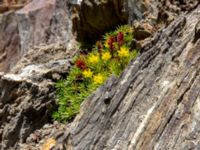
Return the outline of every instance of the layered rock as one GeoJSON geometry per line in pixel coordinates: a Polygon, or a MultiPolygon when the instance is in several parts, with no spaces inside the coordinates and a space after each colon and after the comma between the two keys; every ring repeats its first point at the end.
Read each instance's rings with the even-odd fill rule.
{"type": "Polygon", "coordinates": [[[29,49],[42,45],[46,45],[60,42],[65,43],[68,48],[75,46],[72,41],[75,41],[72,32],[72,25],[69,14],[70,8],[69,10],[68,3],[64,0],[34,0],[25,6],[25,7],[18,11],[10,11],[5,13],[0,16],[0,52],[1,56],[0,61],[0,71],[8,72],[21,57],[28,52],[29,49]]]}
{"type": "Polygon", "coordinates": [[[184,17],[180,17],[170,26],[159,31],[149,43],[142,47],[141,55],[127,67],[122,76],[118,79],[114,77],[110,78],[105,85],[100,88],[83,104],[81,112],[69,128],[64,128],[62,124],[49,125],[49,128],[44,125],[52,123],[50,117],[51,113],[56,107],[56,98],[54,81],[66,76],[70,66],[70,59],[76,51],[69,48],[75,46],[69,41],[74,39],[72,32],[72,24],[70,17],[73,21],[74,31],[86,39],[90,39],[95,36],[114,26],[128,22],[133,23],[137,33],[135,32],[136,39],[143,40],[147,37],[155,32],[157,28],[163,27],[163,20],[167,25],[186,9],[185,7],[192,9],[196,7],[198,0],[188,1],[170,1],[166,0],[160,1],[123,1],[109,1],[85,0],[81,1],[49,0],[35,0],[17,12],[8,12],[1,16],[0,25],[0,38],[1,46],[0,51],[2,55],[2,70],[10,70],[9,74],[1,74],[0,79],[0,149],[27,149],[31,143],[31,149],[38,149],[38,143],[41,143],[42,138],[50,137],[57,141],[57,147],[62,147],[64,149],[95,149],[166,149],[176,149],[183,148],[187,149],[187,146],[198,148],[198,113],[199,109],[198,105],[199,81],[199,12],[200,8],[184,17]],[[139,24],[134,19],[142,19],[139,24]],[[60,41],[63,45],[55,45],[60,41]],[[40,46],[52,43],[50,46],[40,46]],[[38,131],[42,136],[38,137],[38,131]],[[163,10],[159,7],[163,5],[163,10]],[[19,57],[20,61],[16,64],[19,57]],[[48,130],[47,136],[45,130],[48,130]],[[170,131],[175,132],[172,135],[170,131]],[[105,12],[109,15],[102,14],[105,12]],[[98,14],[95,18],[94,14],[98,14]]]}
{"type": "Polygon", "coordinates": [[[71,0],[72,6],[72,12],[73,28],[74,32],[76,32],[78,40],[85,42],[90,42],[95,40],[101,38],[102,33],[105,33],[105,31],[112,29],[117,25],[124,24],[128,24],[126,23],[132,24],[138,20],[142,20],[152,26],[158,27],[158,23],[162,25],[164,24],[168,24],[176,18],[180,14],[184,11],[185,12],[190,10],[196,7],[199,2],[198,0],[185,1],[173,0],[161,0],[163,1],[147,0],[116,0],[117,1],[109,0],[104,1],[96,0],[87,0],[75,1],[71,0]]]}
{"type": "Polygon", "coordinates": [[[142,49],[142,54],[128,66],[119,79],[112,77],[100,88],[85,101],[83,105],[80,113],[64,135],[57,138],[58,141],[56,149],[117,149],[131,149],[139,150],[162,149],[172,150],[199,149],[200,143],[200,134],[199,130],[200,124],[199,120],[200,86],[200,21],[200,6],[187,15],[181,16],[166,28],[161,29],[142,49]]]}
{"type": "Polygon", "coordinates": [[[158,2],[152,2],[140,0],[141,1],[133,0],[125,0],[127,1],[119,0],[115,1],[111,0],[104,1],[94,0],[83,0],[76,2],[72,1],[72,9],[73,31],[76,32],[78,40],[84,42],[91,42],[101,38],[101,35],[107,31],[112,29],[120,25],[129,23],[130,24],[137,20],[147,19],[146,15],[145,17],[145,12],[146,14],[148,13],[152,15],[155,20],[160,9],[157,7],[153,5],[156,5],[160,3],[158,2]]]}
{"type": "Polygon", "coordinates": [[[0,3],[0,13],[3,13],[10,10],[16,10],[22,8],[24,6],[29,2],[31,1],[29,0],[1,0],[0,3]]]}
{"type": "Polygon", "coordinates": [[[36,46],[62,42],[71,48],[71,42],[76,40],[72,33],[77,34],[77,40],[91,42],[100,37],[104,32],[113,28],[120,24],[133,23],[137,20],[142,20],[144,24],[154,30],[142,32],[142,31],[138,34],[151,34],[156,28],[158,22],[170,22],[186,8],[189,10],[197,6],[198,0],[184,2],[164,0],[160,2],[148,0],[150,1],[142,0],[138,1],[134,0],[126,1],[119,0],[115,1],[111,0],[106,1],[90,0],[84,0],[80,1],[74,0],[67,1],[63,0],[33,0],[24,7],[23,8],[25,1],[19,1],[19,4],[23,4],[21,10],[17,11],[7,12],[1,15],[0,24],[0,38],[1,46],[0,48],[1,56],[0,71],[9,71],[18,59],[30,49],[36,46]]]}
{"type": "Polygon", "coordinates": [[[0,70],[5,72],[9,70],[13,67],[18,60],[19,59],[20,43],[20,38],[18,32],[18,27],[17,20],[13,11],[10,11],[0,16],[0,70]]]}
{"type": "Polygon", "coordinates": [[[27,137],[37,129],[41,128],[46,124],[52,122],[51,114],[56,108],[56,97],[54,81],[56,81],[62,77],[66,75],[70,67],[70,57],[73,56],[73,51],[69,54],[70,51],[65,48],[64,46],[59,44],[55,45],[40,47],[40,50],[35,49],[29,51],[23,59],[17,64],[13,70],[13,73],[5,74],[2,73],[0,77],[0,94],[1,92],[0,101],[0,149],[17,149],[21,146],[18,144],[26,142],[27,137]],[[37,54],[35,51],[37,50],[37,54]]]}
{"type": "Polygon", "coordinates": [[[19,34],[21,38],[20,45],[21,43],[21,50],[24,54],[29,48],[33,48],[34,46],[38,46],[42,44],[50,44],[60,42],[66,43],[67,44],[73,37],[71,27],[72,29],[72,26],[69,14],[69,9],[66,1],[62,0],[34,0],[22,9],[17,12],[18,23],[19,29],[19,34]]]}

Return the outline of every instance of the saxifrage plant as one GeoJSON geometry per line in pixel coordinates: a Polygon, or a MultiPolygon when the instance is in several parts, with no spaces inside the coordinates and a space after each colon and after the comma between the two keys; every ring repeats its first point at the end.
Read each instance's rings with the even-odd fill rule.
{"type": "Polygon", "coordinates": [[[105,35],[102,40],[98,41],[94,46],[91,52],[89,52],[86,54],[81,54],[74,58],[74,65],[71,69],[67,78],[58,82],[56,86],[57,87],[58,101],[58,110],[53,113],[53,119],[60,121],[68,121],[74,118],[77,113],[79,112],[81,103],[98,87],[103,84],[106,79],[113,74],[117,76],[121,74],[121,73],[130,61],[132,59],[136,57],[138,53],[138,50],[131,50],[130,48],[133,37],[133,32],[131,27],[127,25],[120,27],[114,31],[106,34],[105,35]]]}

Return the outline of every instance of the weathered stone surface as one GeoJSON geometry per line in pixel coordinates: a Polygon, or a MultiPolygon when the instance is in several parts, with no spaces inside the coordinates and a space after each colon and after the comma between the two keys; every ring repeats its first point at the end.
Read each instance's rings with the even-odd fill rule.
{"type": "MultiPolygon", "coordinates": [[[[72,0],[68,1],[62,0],[33,0],[20,10],[16,12],[9,13],[7,12],[2,15],[0,20],[2,20],[0,26],[1,30],[0,39],[1,44],[0,51],[2,51],[2,64],[0,68],[1,71],[8,71],[22,55],[26,53],[28,49],[36,46],[61,42],[65,42],[67,46],[71,46],[71,41],[74,41],[74,37],[72,33],[72,28],[77,34],[77,38],[83,41],[93,41],[104,32],[116,26],[117,25],[127,23],[127,22],[132,23],[136,20],[145,20],[153,29],[157,24],[157,22],[161,22],[160,26],[163,25],[163,21],[169,23],[179,14],[186,8],[189,10],[197,6],[198,0],[181,2],[177,1],[170,1],[166,0],[157,2],[152,0],[145,1],[143,0],[129,0],[124,1],[120,0],[115,1],[111,0],[106,1],[90,0],[72,0]]],[[[142,38],[147,36],[147,34],[152,33],[145,29],[140,31],[139,35],[143,34],[142,38]]],[[[23,7],[26,1],[17,1],[15,2],[23,5],[19,7],[23,7]]]]}
{"type": "Polygon", "coordinates": [[[11,11],[4,13],[0,16],[0,71],[4,71],[6,72],[10,70],[21,57],[22,55],[26,54],[29,49],[36,47],[40,45],[46,45],[61,42],[66,44],[69,48],[74,46],[73,42],[75,41],[72,32],[72,23],[70,17],[68,2],[64,0],[34,0],[18,11],[11,11]]]}
{"type": "Polygon", "coordinates": [[[29,0],[1,0],[0,3],[0,13],[3,13],[10,10],[16,10],[21,8],[29,2],[31,1],[29,0]]]}
{"type": "Polygon", "coordinates": [[[20,39],[18,33],[18,27],[16,18],[14,12],[10,11],[2,15],[0,15],[0,70],[5,72],[12,68],[18,60],[19,59],[20,39]]]}
{"type": "Polygon", "coordinates": [[[19,76],[8,74],[1,77],[0,84],[1,90],[0,88],[1,94],[1,109],[0,107],[1,112],[0,116],[1,124],[0,129],[1,131],[0,136],[1,140],[0,147],[2,149],[7,149],[15,147],[16,142],[20,141],[25,142],[27,136],[35,130],[35,129],[40,128],[46,123],[50,121],[50,113],[53,108],[55,104],[55,97],[54,88],[51,82],[46,81],[39,84],[35,84],[30,81],[24,80],[19,77],[19,76]]]}
{"type": "Polygon", "coordinates": [[[45,46],[40,48],[39,50],[35,49],[29,51],[13,69],[11,73],[4,74],[2,73],[0,77],[0,143],[0,149],[20,149],[20,143],[26,142],[27,137],[36,130],[42,128],[46,124],[52,122],[51,115],[52,111],[55,110],[56,106],[55,104],[56,98],[54,81],[58,80],[61,77],[66,75],[71,65],[69,59],[73,54],[73,49],[69,55],[70,50],[67,50],[64,46],[59,44],[57,45],[53,45],[45,46]]]}
{"type": "Polygon", "coordinates": [[[41,45],[50,44],[60,42],[66,43],[67,47],[74,47],[73,42],[68,41],[74,41],[72,33],[71,21],[69,18],[69,11],[68,6],[66,1],[58,0],[45,1],[39,0],[34,0],[22,9],[16,12],[15,11],[3,13],[0,17],[0,50],[1,54],[0,61],[0,71],[9,71],[15,64],[23,54],[27,53],[28,49],[34,47],[41,45]]]}
{"type": "Polygon", "coordinates": [[[79,114],[64,135],[57,138],[59,142],[55,149],[73,149],[77,150],[84,149],[125,149],[146,150],[157,149],[168,150],[199,149],[200,135],[199,129],[200,127],[199,117],[200,107],[199,108],[200,99],[200,38],[195,38],[199,33],[198,29],[200,20],[200,6],[190,13],[179,17],[173,23],[157,32],[150,42],[143,47],[141,55],[135,60],[131,62],[119,79],[112,77],[100,88],[85,101],[79,114]]]}
{"type": "Polygon", "coordinates": [[[34,46],[38,46],[42,44],[50,44],[60,42],[64,42],[67,44],[73,38],[72,33],[72,29],[71,22],[69,14],[69,9],[66,1],[64,0],[34,0],[22,9],[17,12],[18,24],[19,28],[19,32],[21,39],[20,43],[21,45],[21,49],[22,53],[25,53],[29,48],[33,48],[34,46]]]}
{"type": "MultiPolygon", "coordinates": [[[[51,111],[56,107],[55,102],[56,99],[55,94],[54,82],[66,74],[70,66],[70,60],[67,61],[76,51],[67,52],[66,45],[37,47],[38,45],[59,42],[57,41],[65,42],[70,48],[69,41],[73,38],[71,32],[72,27],[69,18],[69,13],[71,10],[72,15],[88,15],[89,19],[88,23],[95,27],[90,29],[86,26],[79,27],[81,20],[74,22],[74,27],[78,30],[82,28],[95,31],[91,31],[84,30],[84,35],[97,34],[95,22],[101,23],[101,19],[108,19],[116,14],[112,20],[119,19],[121,17],[131,23],[136,19],[147,19],[146,25],[140,25],[137,29],[141,29],[138,35],[145,30],[145,36],[139,37],[138,40],[142,40],[155,32],[156,28],[163,26],[163,21],[167,25],[181,13],[185,6],[190,9],[194,8],[197,4],[199,0],[187,1],[170,1],[166,0],[160,1],[125,1],[123,4],[119,1],[108,1],[114,8],[110,9],[106,3],[105,9],[116,10],[108,13],[111,15],[105,16],[98,7],[103,9],[102,4],[99,4],[97,0],[93,1],[81,1],[49,0],[35,0],[24,8],[17,12],[16,18],[12,17],[11,21],[17,18],[19,24],[13,23],[8,23],[1,26],[2,30],[0,37],[9,36],[7,46],[9,45],[15,36],[10,36],[11,30],[20,39],[21,49],[16,49],[19,45],[19,40],[12,50],[16,55],[11,55],[5,60],[12,60],[7,65],[13,66],[17,57],[25,53],[24,57],[11,69],[10,74],[1,74],[0,79],[0,149],[25,149],[30,146],[34,149],[38,149],[39,144],[44,143],[43,138],[49,138],[49,136],[57,140],[57,147],[64,147],[60,149],[138,149],[142,150],[157,149],[184,149],[199,148],[199,100],[199,56],[200,58],[199,49],[199,16],[200,7],[188,15],[179,17],[175,22],[168,27],[161,30],[142,49],[142,54],[134,61],[130,64],[119,79],[114,77],[110,78],[104,86],[100,88],[83,104],[81,112],[73,123],[64,129],[60,123],[57,131],[57,125],[50,125],[47,133],[44,125],[51,123],[50,118],[51,111]],[[83,14],[79,12],[78,7],[70,7],[79,4],[84,6],[83,14]],[[95,7],[88,10],[88,2],[93,3],[95,7]],[[93,12],[97,11],[98,17],[89,17],[93,12]],[[159,7],[163,5],[164,11],[159,7]],[[118,9],[122,6],[125,10],[118,9]],[[91,22],[92,18],[97,21],[91,22]],[[36,47],[30,50],[29,47],[36,47]],[[55,132],[48,132],[52,129],[55,132]]],[[[9,52],[7,56],[12,53],[8,50],[4,51],[9,52]]],[[[123,23],[117,21],[114,23],[123,23]]],[[[102,21],[106,24],[106,20],[102,21]]]]}
{"type": "Polygon", "coordinates": [[[137,20],[145,20],[149,23],[154,26],[161,26],[164,24],[168,24],[172,21],[179,15],[183,12],[185,12],[195,8],[199,2],[198,0],[181,1],[177,0],[163,0],[159,1],[151,0],[114,0],[116,1],[110,0],[101,1],[99,0],[80,0],[76,1],[72,0],[70,2],[72,6],[72,11],[73,29],[75,33],[76,31],[78,41],[83,41],[90,42],[99,38],[104,32],[113,28],[118,25],[126,23],[133,24],[137,20]]]}
{"type": "Polygon", "coordinates": [[[160,2],[156,2],[152,1],[151,4],[149,1],[139,0],[124,0],[126,1],[120,0],[115,0],[117,1],[109,0],[104,1],[94,0],[84,0],[80,1],[72,1],[72,12],[73,28],[74,32],[76,32],[78,41],[83,41],[90,42],[97,39],[106,31],[112,29],[117,26],[117,25],[130,23],[131,24],[136,20],[140,20],[145,19],[147,18],[145,14],[147,14],[147,13],[152,16],[156,19],[158,15],[159,9],[159,8],[155,6],[160,2]]]}
{"type": "Polygon", "coordinates": [[[148,23],[147,22],[141,23],[141,21],[136,22],[136,20],[133,26],[134,30],[133,34],[135,39],[138,41],[144,40],[145,39],[151,36],[155,31],[154,27],[148,23]]]}
{"type": "Polygon", "coordinates": [[[83,1],[77,3],[73,3],[73,8],[72,12],[74,13],[72,17],[73,23],[73,29],[76,33],[77,31],[77,36],[78,40],[83,41],[93,41],[98,38],[102,35],[102,33],[109,29],[113,28],[117,25],[127,23],[128,19],[128,15],[127,12],[123,12],[123,0],[115,0],[117,1],[109,0],[104,1],[94,0],[81,0],[83,1]]]}
{"type": "Polygon", "coordinates": [[[28,76],[33,79],[37,77],[42,78],[49,78],[53,79],[54,73],[54,72],[57,73],[65,75],[67,72],[70,66],[70,60],[77,52],[76,48],[71,49],[67,49],[65,45],[61,43],[56,43],[58,44],[53,44],[46,46],[41,46],[37,48],[31,49],[30,49],[28,53],[24,55],[16,65],[10,72],[11,73],[15,74],[19,74],[22,76],[28,76]]]}
{"type": "Polygon", "coordinates": [[[68,127],[64,124],[58,123],[59,122],[55,122],[52,124],[46,124],[40,129],[36,130],[26,139],[26,143],[23,143],[19,144],[19,148],[17,149],[24,150],[48,150],[56,144],[50,145],[49,140],[54,141],[56,141],[52,138],[49,137],[54,136],[58,137],[63,135],[67,128],[68,127]]]}

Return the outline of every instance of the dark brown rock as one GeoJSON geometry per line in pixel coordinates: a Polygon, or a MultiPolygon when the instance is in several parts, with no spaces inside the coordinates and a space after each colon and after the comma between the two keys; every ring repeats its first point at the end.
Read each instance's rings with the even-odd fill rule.
{"type": "Polygon", "coordinates": [[[151,36],[155,30],[153,26],[148,23],[146,23],[136,22],[133,26],[134,30],[133,34],[134,38],[138,41],[143,40],[151,36]]]}
{"type": "Polygon", "coordinates": [[[77,35],[77,39],[80,41],[86,42],[90,42],[95,40],[99,38],[106,31],[110,30],[122,24],[126,24],[128,23],[132,24],[135,20],[141,20],[146,18],[145,13],[148,13],[147,12],[152,15],[156,14],[158,10],[159,9],[153,5],[157,4],[154,2],[150,3],[149,1],[137,0],[133,0],[125,1],[119,0],[115,1],[111,0],[104,1],[94,0],[83,0],[78,3],[72,3],[72,12],[73,30],[77,35]]]}
{"type": "MultiPolygon", "coordinates": [[[[126,23],[133,24],[137,20],[145,20],[152,26],[159,27],[164,25],[162,24],[168,24],[171,22],[179,15],[183,12],[189,11],[195,8],[199,2],[198,0],[194,0],[181,2],[177,0],[164,0],[160,1],[150,0],[124,0],[126,1],[118,0],[115,1],[111,0],[102,1],[96,0],[84,0],[76,1],[70,0],[72,16],[71,16],[73,23],[73,30],[77,35],[77,40],[84,42],[89,42],[94,41],[99,38],[101,38],[102,33],[108,30],[112,29],[118,25],[123,24],[128,24],[126,23]]],[[[138,32],[143,35],[140,36],[143,38],[150,34],[147,30],[142,30],[138,32]]]]}
{"type": "Polygon", "coordinates": [[[103,32],[115,27],[115,26],[120,24],[124,24],[128,22],[128,16],[127,12],[123,12],[123,1],[121,0],[114,1],[112,0],[103,1],[95,0],[84,0],[79,4],[77,3],[73,4],[73,8],[72,12],[74,13],[72,17],[73,23],[73,27],[74,33],[75,31],[77,35],[77,39],[80,41],[85,41],[89,42],[93,41],[101,36],[103,32]]]}

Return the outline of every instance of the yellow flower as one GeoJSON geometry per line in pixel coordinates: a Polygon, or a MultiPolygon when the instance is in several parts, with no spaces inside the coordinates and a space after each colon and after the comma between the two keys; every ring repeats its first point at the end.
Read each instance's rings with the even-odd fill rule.
{"type": "Polygon", "coordinates": [[[83,72],[83,76],[86,78],[91,78],[93,74],[93,73],[89,68],[88,70],[84,70],[83,72]]]}
{"type": "Polygon", "coordinates": [[[126,47],[121,47],[119,51],[118,52],[118,56],[121,57],[127,57],[131,54],[128,53],[130,53],[128,48],[126,47]]]}
{"type": "Polygon", "coordinates": [[[106,61],[110,59],[111,57],[111,56],[110,52],[106,52],[102,54],[102,59],[106,61]]]}
{"type": "Polygon", "coordinates": [[[89,63],[93,64],[97,64],[99,61],[99,57],[100,56],[96,55],[93,54],[89,56],[88,59],[89,63]]]}
{"type": "Polygon", "coordinates": [[[94,76],[94,83],[97,84],[102,84],[104,82],[104,78],[103,75],[99,74],[98,74],[94,76]]]}

